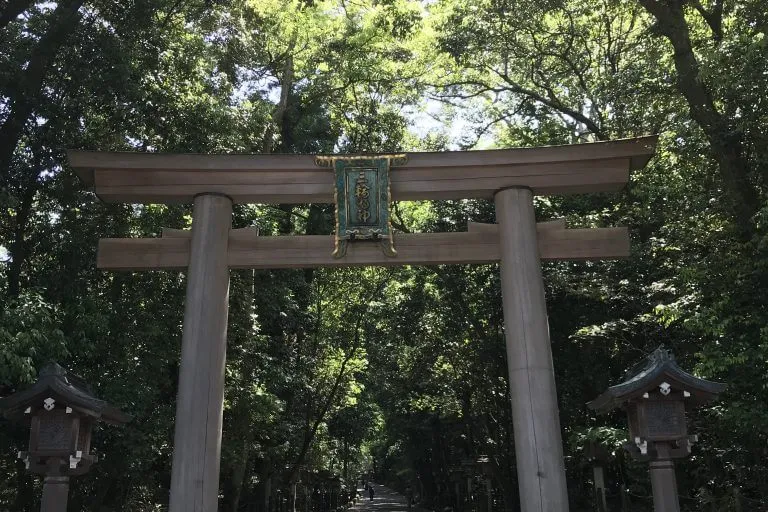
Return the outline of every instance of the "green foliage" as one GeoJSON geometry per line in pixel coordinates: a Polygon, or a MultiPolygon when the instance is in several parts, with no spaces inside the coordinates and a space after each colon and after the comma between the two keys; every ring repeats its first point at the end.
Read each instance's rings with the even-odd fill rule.
{"type": "Polygon", "coordinates": [[[67,354],[65,337],[59,326],[59,319],[53,306],[46,303],[42,297],[32,292],[26,292],[14,300],[6,303],[0,314],[0,386],[8,388],[19,383],[30,384],[36,379],[37,369],[49,361],[63,359],[67,354]]]}

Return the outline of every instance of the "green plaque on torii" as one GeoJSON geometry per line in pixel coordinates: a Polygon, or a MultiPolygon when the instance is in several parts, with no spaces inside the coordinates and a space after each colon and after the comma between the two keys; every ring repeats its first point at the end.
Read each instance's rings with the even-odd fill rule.
{"type": "Polygon", "coordinates": [[[334,168],[335,175],[335,185],[336,223],[334,257],[341,258],[345,256],[348,243],[360,240],[379,241],[385,254],[392,257],[396,256],[393,234],[390,221],[390,210],[391,198],[389,172],[391,166],[405,163],[406,155],[387,155],[383,156],[363,156],[345,157],[341,156],[317,157],[316,161],[318,165],[334,168]]]}

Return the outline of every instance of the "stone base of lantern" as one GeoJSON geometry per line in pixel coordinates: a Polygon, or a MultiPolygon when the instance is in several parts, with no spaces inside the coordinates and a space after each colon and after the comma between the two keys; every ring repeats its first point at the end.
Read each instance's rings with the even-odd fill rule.
{"type": "Polygon", "coordinates": [[[69,489],[69,476],[46,476],[44,479],[42,500],[41,505],[41,512],[66,512],[69,489]]]}

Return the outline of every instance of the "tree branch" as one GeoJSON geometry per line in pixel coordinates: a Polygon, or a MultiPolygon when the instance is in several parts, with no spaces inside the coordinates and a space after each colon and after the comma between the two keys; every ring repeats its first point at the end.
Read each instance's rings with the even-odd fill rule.
{"type": "Polygon", "coordinates": [[[723,6],[723,0],[715,0],[715,3],[710,12],[703,6],[699,0],[693,0],[691,3],[707,23],[712,32],[714,41],[718,42],[722,41],[724,35],[722,26],[723,6]]]}
{"type": "Polygon", "coordinates": [[[372,299],[379,293],[389,281],[387,277],[380,281],[376,287],[369,295],[364,302],[365,306],[358,313],[355,323],[352,345],[343,360],[329,392],[318,411],[316,418],[306,435],[299,454],[291,468],[288,480],[290,481],[298,472],[301,465],[305,459],[308,452],[320,426],[324,420],[334,401],[343,379],[346,375],[346,369],[348,364],[355,355],[360,345],[361,335],[360,331],[364,318],[372,299]]]}
{"type": "Polygon", "coordinates": [[[506,74],[502,74],[490,68],[495,73],[508,85],[508,89],[512,92],[525,95],[531,99],[545,105],[570,117],[583,125],[600,140],[606,140],[607,136],[600,127],[592,120],[583,114],[567,106],[555,96],[547,97],[533,90],[524,87],[518,84],[514,81],[506,74]]]}
{"type": "Polygon", "coordinates": [[[4,9],[0,13],[0,29],[2,29],[17,18],[21,14],[30,8],[34,2],[33,0],[9,0],[4,9]]]}
{"type": "Polygon", "coordinates": [[[410,233],[410,231],[407,227],[404,220],[403,221],[402,215],[399,208],[399,202],[393,202],[393,209],[394,215],[397,219],[397,221],[391,220],[392,225],[404,233],[410,233]]]}
{"type": "Polygon", "coordinates": [[[750,182],[750,166],[744,155],[744,147],[741,132],[732,128],[728,119],[717,110],[711,93],[699,76],[699,65],[693,50],[687,25],[684,15],[684,0],[669,1],[639,0],[640,4],[656,19],[656,30],[667,38],[673,46],[675,67],[677,72],[677,88],[687,101],[693,120],[700,126],[707,138],[730,200],[730,208],[743,235],[747,236],[751,233],[753,224],[752,218],[760,207],[760,200],[757,192],[750,182]]]}
{"type": "Polygon", "coordinates": [[[10,165],[16,148],[22,136],[25,125],[33,111],[47,74],[56,55],[76,25],[77,12],[85,0],[66,0],[59,3],[51,16],[49,28],[39,41],[32,54],[27,67],[20,77],[17,89],[12,95],[10,102],[10,113],[0,128],[0,171],[5,172],[10,165]]]}

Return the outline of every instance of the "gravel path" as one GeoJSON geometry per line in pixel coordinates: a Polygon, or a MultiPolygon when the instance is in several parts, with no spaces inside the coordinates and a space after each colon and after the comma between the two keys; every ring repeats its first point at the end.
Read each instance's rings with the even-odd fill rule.
{"type": "MultiPolygon", "coordinates": [[[[355,512],[408,512],[407,500],[404,496],[380,484],[373,483],[374,493],[374,498],[372,502],[369,497],[368,491],[359,486],[357,490],[358,494],[361,498],[351,510],[355,512]]],[[[411,508],[411,512],[425,512],[421,509],[415,508],[415,506],[411,508]]]]}

